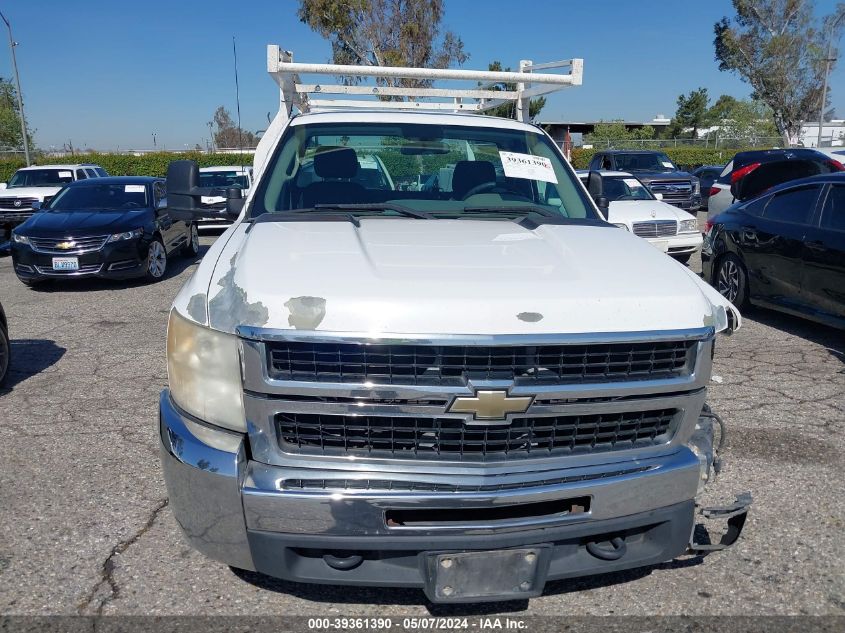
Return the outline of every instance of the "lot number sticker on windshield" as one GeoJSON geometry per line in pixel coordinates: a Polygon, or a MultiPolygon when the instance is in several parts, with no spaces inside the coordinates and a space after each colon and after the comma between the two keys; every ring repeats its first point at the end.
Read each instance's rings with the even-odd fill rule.
{"type": "Polygon", "coordinates": [[[550,159],[543,157],[528,154],[500,151],[499,153],[502,163],[505,176],[509,177],[536,180],[557,184],[558,181],[554,172],[550,159]]]}
{"type": "Polygon", "coordinates": [[[144,193],[145,189],[145,185],[125,185],[125,193],[144,193]]]}
{"type": "Polygon", "coordinates": [[[72,172],[70,171],[60,171],[58,175],[59,178],[72,178],[73,176],[72,172]]]}
{"type": "Polygon", "coordinates": [[[628,178],[624,178],[623,181],[629,188],[639,188],[642,186],[640,182],[636,179],[628,178]]]}
{"type": "Polygon", "coordinates": [[[667,161],[661,161],[663,166],[667,168],[672,169],[674,168],[674,166],[671,162],[667,161]]]}

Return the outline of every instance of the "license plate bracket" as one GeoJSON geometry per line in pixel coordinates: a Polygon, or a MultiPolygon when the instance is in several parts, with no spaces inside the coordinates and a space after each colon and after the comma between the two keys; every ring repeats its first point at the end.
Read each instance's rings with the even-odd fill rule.
{"type": "Polygon", "coordinates": [[[54,257],[52,260],[52,268],[56,271],[75,271],[79,270],[79,263],[77,257],[54,257]]]}
{"type": "Polygon", "coordinates": [[[460,602],[479,602],[514,599],[524,599],[541,595],[544,587],[552,551],[550,543],[524,548],[482,551],[456,552],[429,552],[422,554],[426,581],[424,591],[432,603],[460,602]]]}

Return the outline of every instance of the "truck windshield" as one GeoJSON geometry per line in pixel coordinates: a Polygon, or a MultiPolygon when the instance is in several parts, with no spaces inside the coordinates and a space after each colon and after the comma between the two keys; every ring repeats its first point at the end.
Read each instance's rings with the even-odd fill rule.
{"type": "Polygon", "coordinates": [[[67,183],[73,182],[73,174],[71,170],[49,169],[29,169],[17,171],[8,183],[8,188],[27,187],[59,187],[67,183]]]}
{"type": "Polygon", "coordinates": [[[631,153],[629,154],[619,154],[616,158],[616,168],[621,171],[675,171],[676,167],[666,155],[662,153],[631,153]]]}
{"type": "Polygon", "coordinates": [[[124,210],[144,208],[148,207],[146,184],[85,184],[68,187],[58,193],[49,206],[49,211],[68,211],[72,210],[99,211],[124,210]]]}
{"type": "Polygon", "coordinates": [[[352,205],[364,210],[369,205],[396,205],[436,218],[474,217],[482,218],[533,212],[558,218],[600,220],[587,196],[545,135],[532,131],[486,127],[367,123],[317,123],[290,126],[269,163],[252,204],[250,216],[298,210],[319,210],[319,206],[352,205]]]}

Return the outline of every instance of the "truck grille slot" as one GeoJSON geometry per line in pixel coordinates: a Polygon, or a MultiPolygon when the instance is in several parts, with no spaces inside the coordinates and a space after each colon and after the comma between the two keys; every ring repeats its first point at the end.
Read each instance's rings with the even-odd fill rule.
{"type": "Polygon", "coordinates": [[[357,455],[478,461],[623,450],[657,445],[666,442],[677,410],[673,409],[582,415],[516,418],[506,424],[474,425],[455,418],[395,417],[371,415],[334,415],[291,413],[277,413],[275,418],[280,446],[283,451],[295,453],[357,455]]]}
{"type": "Polygon", "coordinates": [[[648,238],[673,236],[677,234],[677,222],[674,220],[661,220],[657,221],[637,222],[633,223],[633,233],[639,237],[648,238]]]}
{"type": "Polygon", "coordinates": [[[676,200],[686,200],[691,196],[693,188],[690,181],[661,181],[657,182],[653,182],[649,185],[649,189],[654,193],[660,193],[665,201],[676,200]]]}
{"type": "Polygon", "coordinates": [[[520,346],[440,346],[414,344],[406,345],[375,345],[347,343],[276,342],[267,344],[270,376],[274,379],[314,382],[395,384],[440,386],[465,384],[465,378],[514,380],[518,384],[542,384],[577,383],[674,377],[683,374],[693,360],[695,341],[671,341],[665,342],[520,346]]]}
{"type": "Polygon", "coordinates": [[[409,481],[390,479],[379,480],[371,479],[287,479],[282,482],[282,488],[286,490],[329,490],[362,491],[419,492],[460,492],[465,493],[496,492],[591,481],[640,473],[654,468],[649,465],[621,470],[577,475],[503,484],[476,485],[419,481],[409,481]]]}
{"type": "Polygon", "coordinates": [[[473,508],[431,509],[394,509],[385,511],[385,522],[388,527],[415,527],[438,526],[454,524],[470,525],[474,524],[502,522],[551,516],[564,516],[589,512],[591,498],[586,497],[530,503],[473,508]]]}

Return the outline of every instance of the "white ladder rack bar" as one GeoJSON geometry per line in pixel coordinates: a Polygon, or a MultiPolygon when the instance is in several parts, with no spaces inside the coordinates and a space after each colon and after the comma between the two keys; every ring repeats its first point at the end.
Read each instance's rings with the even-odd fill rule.
{"type": "Polygon", "coordinates": [[[566,87],[582,85],[583,60],[577,58],[539,64],[526,60],[520,61],[520,72],[515,72],[353,65],[294,63],[292,53],[275,45],[268,45],[268,71],[280,87],[280,105],[290,117],[294,106],[305,113],[313,108],[382,108],[410,110],[484,111],[508,101],[515,101],[518,120],[528,121],[528,105],[531,97],[549,93],[566,87]],[[416,79],[426,81],[475,81],[484,83],[476,88],[412,88],[388,86],[371,86],[307,83],[300,82],[299,75],[322,75],[384,79],[416,79]],[[407,97],[408,101],[325,99],[314,99],[311,95],[353,95],[407,97]],[[517,90],[490,90],[490,84],[516,83],[517,90]],[[570,72],[555,74],[535,71],[568,68],[570,72]],[[415,101],[430,98],[450,99],[450,102],[415,101]],[[476,103],[465,103],[463,99],[473,99],[476,103]]]}

